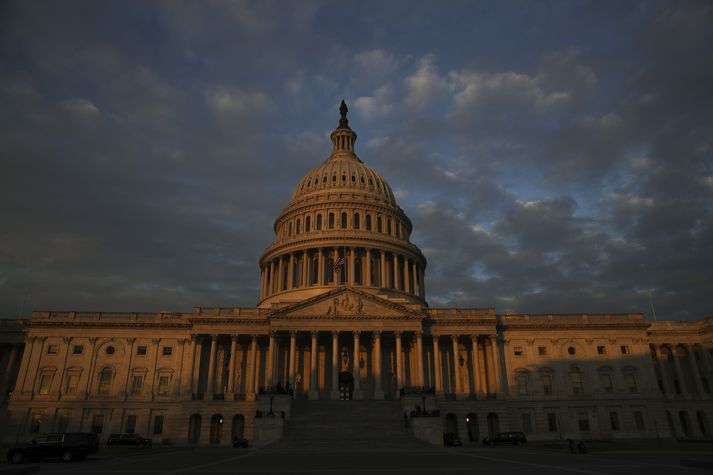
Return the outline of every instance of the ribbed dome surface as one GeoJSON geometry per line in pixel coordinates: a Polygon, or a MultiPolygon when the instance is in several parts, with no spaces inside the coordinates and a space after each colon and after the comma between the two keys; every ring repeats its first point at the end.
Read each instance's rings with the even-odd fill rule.
{"type": "Polygon", "coordinates": [[[389,185],[376,171],[362,162],[356,155],[346,152],[337,152],[324,162],[305,175],[299,183],[292,195],[292,202],[310,194],[328,191],[345,191],[352,192],[357,191],[371,193],[395,205],[395,198],[389,185]]]}

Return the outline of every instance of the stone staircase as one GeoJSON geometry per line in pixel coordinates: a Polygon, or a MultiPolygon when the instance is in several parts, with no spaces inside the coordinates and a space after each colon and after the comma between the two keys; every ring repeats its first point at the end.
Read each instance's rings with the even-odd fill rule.
{"type": "Polygon", "coordinates": [[[295,400],[292,405],[290,421],[286,420],[282,439],[271,445],[270,448],[301,449],[350,449],[408,448],[431,447],[426,442],[416,439],[408,429],[404,427],[403,413],[399,401],[319,401],[295,400]]]}

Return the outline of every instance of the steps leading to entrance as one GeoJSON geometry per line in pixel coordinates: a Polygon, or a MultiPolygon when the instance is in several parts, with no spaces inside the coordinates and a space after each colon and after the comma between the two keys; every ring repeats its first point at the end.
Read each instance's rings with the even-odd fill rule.
{"type": "Polygon", "coordinates": [[[317,401],[297,400],[293,402],[290,421],[286,421],[282,439],[271,446],[277,448],[328,448],[343,449],[366,448],[408,448],[429,447],[428,444],[415,438],[408,429],[404,428],[403,414],[400,403],[395,401],[317,401]]]}

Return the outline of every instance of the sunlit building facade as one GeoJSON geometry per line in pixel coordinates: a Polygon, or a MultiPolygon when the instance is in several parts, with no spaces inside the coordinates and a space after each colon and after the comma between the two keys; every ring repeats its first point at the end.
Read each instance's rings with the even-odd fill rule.
{"type": "Polygon", "coordinates": [[[531,440],[711,437],[713,365],[713,318],[687,322],[649,322],[640,314],[557,315],[499,314],[492,308],[429,308],[426,296],[426,258],[410,239],[412,224],[395,199],[389,184],[355,154],[356,133],[349,128],[344,105],[339,125],[331,135],[332,155],[298,181],[290,202],[274,222],[275,240],[259,258],[261,290],[258,305],[250,308],[194,308],[192,312],[131,313],[35,311],[29,320],[3,320],[0,326],[0,362],[3,404],[0,416],[5,442],[39,432],[71,430],[96,431],[104,438],[114,432],[134,432],[154,438],[155,443],[201,443],[230,444],[233,437],[245,437],[258,446],[277,441],[292,422],[299,401],[393,401],[392,410],[406,415],[405,431],[412,437],[439,444],[444,433],[458,434],[465,443],[476,443],[488,433],[511,430],[522,431],[531,440]]]}

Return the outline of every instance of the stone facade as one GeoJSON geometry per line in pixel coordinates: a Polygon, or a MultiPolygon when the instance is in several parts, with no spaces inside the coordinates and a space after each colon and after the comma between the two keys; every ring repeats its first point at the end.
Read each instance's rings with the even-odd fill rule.
{"type": "Polygon", "coordinates": [[[259,445],[276,439],[290,419],[292,400],[398,399],[404,412],[439,411],[439,417],[411,419],[414,435],[435,443],[443,432],[454,432],[473,444],[492,431],[520,430],[533,440],[687,437],[711,437],[713,360],[713,317],[691,322],[647,322],[641,314],[563,315],[496,314],[494,309],[429,308],[426,302],[425,257],[410,240],[411,222],[396,203],[388,183],[354,154],[355,133],[348,126],[345,107],[338,127],[332,134],[333,152],[325,162],[304,176],[275,224],[276,239],[260,257],[261,299],[255,308],[197,308],[187,313],[111,313],[34,311],[30,320],[3,320],[0,329],[3,407],[0,415],[6,442],[38,431],[95,430],[105,438],[112,432],[137,432],[165,443],[230,443],[234,436],[245,437],[259,445]]]}

